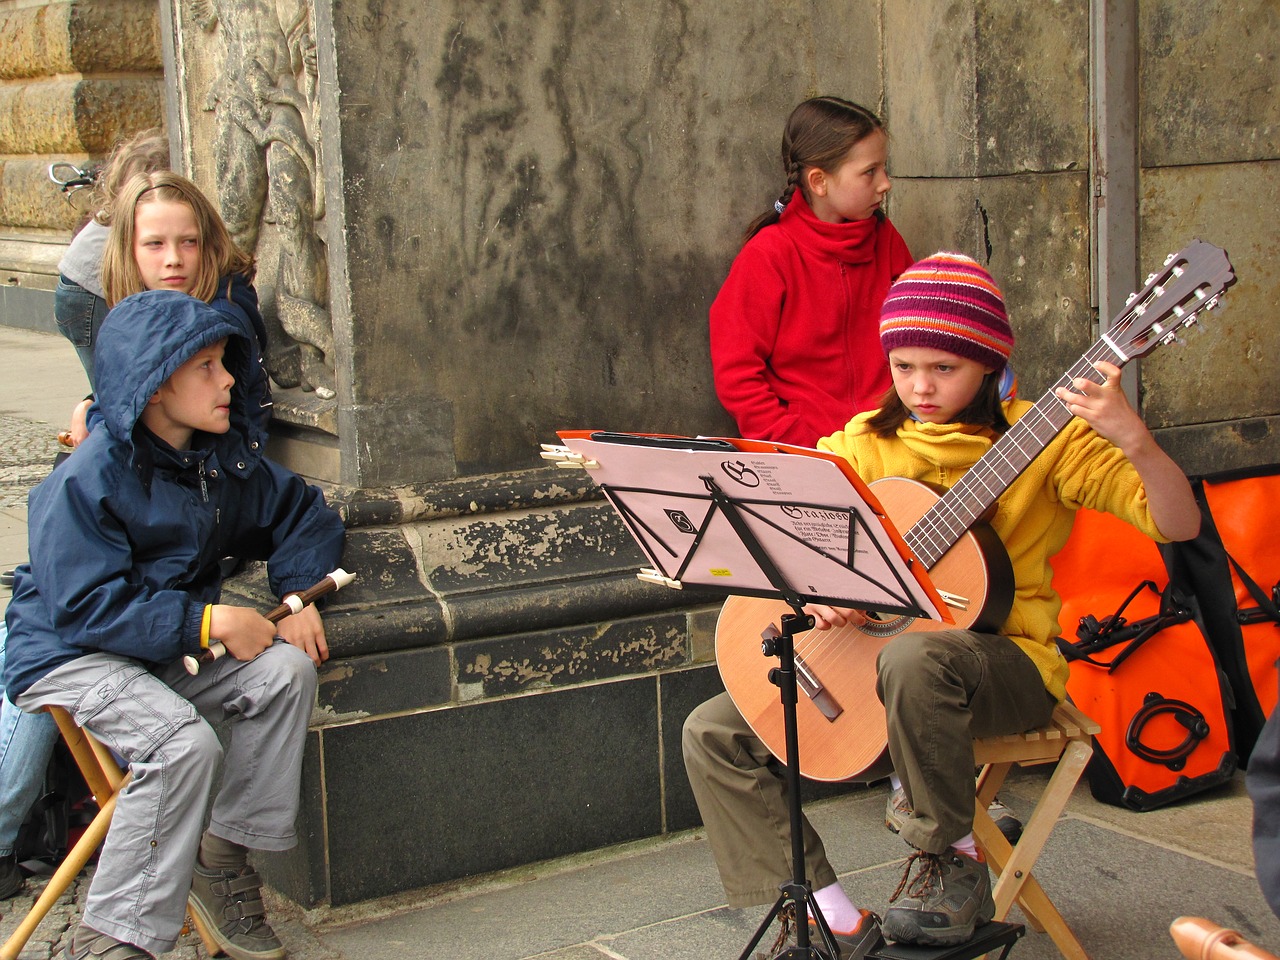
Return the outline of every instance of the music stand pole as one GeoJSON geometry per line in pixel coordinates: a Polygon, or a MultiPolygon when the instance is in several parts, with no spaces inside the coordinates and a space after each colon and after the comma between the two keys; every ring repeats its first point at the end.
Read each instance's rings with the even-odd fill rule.
{"type": "Polygon", "coordinates": [[[794,635],[813,628],[814,618],[804,613],[802,597],[792,589],[738,512],[737,506],[708,475],[703,481],[716,504],[767,577],[795,613],[782,616],[781,630],[771,624],[762,634],[764,655],[779,657],[779,665],[770,669],[769,680],[779,687],[783,714],[787,761],[785,765],[791,837],[792,875],[789,881],[781,885],[781,894],[738,960],[748,960],[774,920],[788,903],[793,904],[796,927],[796,948],[783,950],[774,960],[837,960],[840,954],[830,930],[813,896],[813,892],[805,874],[797,716],[798,689],[794,657],[794,635]],[[808,916],[813,916],[828,952],[824,954],[810,944],[808,916]]]}
{"type": "Polygon", "coordinates": [[[780,688],[787,756],[792,762],[785,764],[791,837],[792,878],[782,885],[780,897],[739,959],[747,960],[774,920],[788,903],[794,904],[797,947],[785,950],[773,960],[806,960],[817,958],[834,960],[839,957],[839,949],[815,900],[805,872],[801,787],[798,759],[798,725],[796,715],[798,696],[794,658],[794,635],[812,628],[814,621],[799,607],[793,606],[795,613],[782,616],[782,630],[771,624],[762,634],[764,655],[779,657],[779,666],[770,669],[769,680],[780,688]],[[814,919],[828,953],[821,953],[810,943],[808,923],[810,913],[814,919]]]}

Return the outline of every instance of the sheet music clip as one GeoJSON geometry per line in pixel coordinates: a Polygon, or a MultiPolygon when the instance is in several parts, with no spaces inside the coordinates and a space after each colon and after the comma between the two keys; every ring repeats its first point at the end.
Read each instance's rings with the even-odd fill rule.
{"type": "Polygon", "coordinates": [[[567,468],[580,467],[587,470],[591,470],[599,467],[599,462],[573,451],[567,447],[553,444],[541,444],[541,451],[540,455],[542,459],[555,462],[556,467],[567,468]]]}
{"type": "Polygon", "coordinates": [[[637,578],[642,581],[658,584],[673,589],[683,589],[683,583],[678,580],[666,577],[653,568],[642,568],[637,574],[637,578]]]}

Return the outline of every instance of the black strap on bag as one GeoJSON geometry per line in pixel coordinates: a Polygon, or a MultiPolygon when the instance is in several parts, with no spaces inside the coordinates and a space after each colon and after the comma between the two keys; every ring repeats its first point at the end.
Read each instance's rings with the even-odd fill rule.
{"type": "Polygon", "coordinates": [[[1099,620],[1091,614],[1081,617],[1076,632],[1079,641],[1071,642],[1059,638],[1057,643],[1067,661],[1083,661],[1112,673],[1145,642],[1165,628],[1191,619],[1193,614],[1185,600],[1171,584],[1162,593],[1154,581],[1144,579],[1124,600],[1114,614],[1099,620]],[[1157,614],[1130,622],[1123,616],[1124,609],[1146,588],[1161,595],[1160,609],[1157,614]],[[1125,644],[1124,648],[1109,660],[1099,660],[1094,654],[1120,644],[1125,644]]]}
{"type": "Polygon", "coordinates": [[[1242,583],[1257,605],[1256,607],[1237,610],[1237,619],[1241,625],[1247,625],[1270,621],[1280,623],[1280,582],[1273,586],[1270,596],[1243,568],[1228,552],[1227,558],[1242,583]]]}

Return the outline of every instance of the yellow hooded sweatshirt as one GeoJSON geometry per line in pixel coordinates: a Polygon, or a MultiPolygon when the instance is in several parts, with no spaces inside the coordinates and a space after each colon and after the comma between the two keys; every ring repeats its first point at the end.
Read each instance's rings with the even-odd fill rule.
{"type": "MultiPolygon", "coordinates": [[[[1135,469],[1118,448],[1095,433],[1084,421],[1074,417],[1002,495],[991,524],[1010,556],[1016,589],[1011,612],[999,632],[1016,642],[1038,667],[1048,692],[1060,701],[1065,697],[1068,665],[1053,641],[1061,633],[1057,618],[1062,602],[1051,586],[1052,570],[1048,561],[1067,541],[1077,508],[1086,507],[1115,514],[1155,540],[1165,541],[1151,517],[1144,487],[1135,469]]],[[[908,419],[893,438],[879,438],[865,426],[872,413],[864,413],[851,420],[842,431],[819,441],[818,447],[844,457],[868,484],[883,477],[903,477],[950,489],[999,437],[992,430],[959,424],[930,424],[908,419]]],[[[1028,401],[1012,400],[1005,404],[1006,416],[1012,424],[1034,405],[1028,401]]]]}

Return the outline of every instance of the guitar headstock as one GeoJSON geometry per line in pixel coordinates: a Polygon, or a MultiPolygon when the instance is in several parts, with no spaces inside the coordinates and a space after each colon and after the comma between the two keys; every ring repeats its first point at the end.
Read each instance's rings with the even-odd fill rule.
{"type": "Polygon", "coordinates": [[[1201,314],[1218,306],[1221,295],[1236,281],[1233,269],[1223,249],[1194,239],[1185,248],[1167,257],[1161,269],[1148,277],[1143,288],[1128,298],[1124,309],[1100,338],[1117,354],[1120,363],[1146,354],[1158,345],[1175,339],[1180,330],[1195,323],[1201,314]]]}

